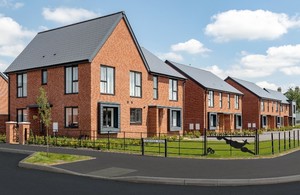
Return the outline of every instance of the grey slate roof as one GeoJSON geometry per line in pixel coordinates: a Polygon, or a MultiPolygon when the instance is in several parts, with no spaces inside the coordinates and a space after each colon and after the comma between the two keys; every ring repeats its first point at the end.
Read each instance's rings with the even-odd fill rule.
{"type": "MultiPolygon", "coordinates": [[[[54,29],[38,33],[29,44],[5,71],[6,73],[37,68],[38,68],[67,63],[83,61],[87,61],[91,62],[103,45],[121,19],[124,18],[129,26],[129,30],[133,33],[132,34],[135,41],[135,37],[127,20],[124,12],[120,12],[77,23],[54,29]]],[[[138,48],[140,52],[139,45],[138,48]]]]}
{"type": "Polygon", "coordinates": [[[264,90],[265,90],[273,96],[276,97],[276,98],[281,100],[281,103],[285,104],[289,104],[288,99],[283,93],[273,90],[264,88],[264,90]]]}
{"type": "Polygon", "coordinates": [[[149,67],[151,73],[155,73],[165,75],[182,79],[185,79],[185,77],[177,71],[172,68],[156,56],[145,48],[141,47],[143,53],[149,67]]]}
{"type": "Polygon", "coordinates": [[[166,61],[166,63],[178,70],[186,76],[191,78],[199,84],[205,88],[215,90],[227,92],[229,92],[242,95],[243,93],[238,90],[230,85],[220,78],[212,73],[208,71],[189,66],[177,63],[176,62],[166,61]]]}
{"type": "Polygon", "coordinates": [[[258,86],[254,83],[240,79],[235,78],[231,77],[227,77],[230,78],[250,91],[259,97],[264,99],[281,100],[275,97],[271,94],[266,91],[260,87],[258,86]]]}

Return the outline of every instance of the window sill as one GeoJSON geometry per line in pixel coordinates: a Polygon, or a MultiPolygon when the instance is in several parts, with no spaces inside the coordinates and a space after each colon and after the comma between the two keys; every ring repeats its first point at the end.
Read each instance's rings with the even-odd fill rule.
{"type": "Polygon", "coordinates": [[[130,98],[142,98],[142,96],[130,96],[130,98]]]}
{"type": "Polygon", "coordinates": [[[140,122],[136,122],[138,123],[131,122],[130,125],[138,125],[136,126],[141,125],[143,124],[140,122]]]}
{"type": "Polygon", "coordinates": [[[116,94],[114,93],[102,93],[100,92],[101,95],[110,95],[114,96],[116,94]]]}

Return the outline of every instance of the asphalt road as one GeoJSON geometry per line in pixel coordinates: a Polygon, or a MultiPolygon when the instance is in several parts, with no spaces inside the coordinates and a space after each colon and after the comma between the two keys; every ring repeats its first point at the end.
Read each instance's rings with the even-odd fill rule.
{"type": "Polygon", "coordinates": [[[106,194],[115,195],[120,194],[124,195],[128,194],[132,195],[163,194],[165,195],[170,194],[174,195],[179,194],[240,194],[288,194],[300,194],[300,183],[279,184],[275,185],[257,186],[233,187],[206,187],[184,186],[161,185],[149,184],[142,184],[110,181],[88,178],[70,175],[53,173],[34,170],[23,169],[16,166],[19,161],[26,157],[26,155],[0,152],[0,188],[0,194],[6,195],[25,194],[36,195],[34,194],[45,195],[50,195],[87,194],[85,195],[94,194],[99,194],[103,195],[106,194]]]}

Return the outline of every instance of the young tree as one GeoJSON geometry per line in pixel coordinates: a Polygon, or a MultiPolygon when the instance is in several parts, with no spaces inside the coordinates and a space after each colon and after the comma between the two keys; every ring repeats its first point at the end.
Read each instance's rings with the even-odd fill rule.
{"type": "Polygon", "coordinates": [[[38,97],[37,98],[36,102],[38,106],[38,113],[41,124],[46,128],[46,134],[47,142],[46,140],[47,146],[47,155],[48,157],[49,149],[49,133],[48,131],[51,124],[51,109],[50,104],[48,100],[47,94],[43,87],[40,87],[39,91],[40,93],[38,97]]]}
{"type": "Polygon", "coordinates": [[[291,100],[295,101],[296,103],[297,110],[300,110],[300,90],[298,86],[296,87],[294,88],[296,89],[290,88],[289,88],[287,92],[285,94],[288,99],[291,100]]]}

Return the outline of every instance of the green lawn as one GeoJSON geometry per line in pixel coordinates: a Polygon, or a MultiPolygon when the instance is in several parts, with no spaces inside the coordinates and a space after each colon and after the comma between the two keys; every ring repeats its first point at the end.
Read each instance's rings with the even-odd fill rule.
{"type": "Polygon", "coordinates": [[[49,152],[48,156],[46,152],[36,152],[25,160],[26,163],[38,164],[43,165],[51,165],[67,163],[79,161],[92,159],[91,157],[87,156],[83,156],[66,154],[50,153],[49,152]]]}
{"type": "MultiPolygon", "coordinates": [[[[250,143],[243,146],[249,149],[243,152],[239,149],[234,148],[227,144],[224,140],[217,141],[211,141],[211,140],[207,142],[207,148],[211,148],[214,150],[214,154],[209,154],[205,157],[203,155],[204,149],[204,144],[203,140],[182,140],[170,139],[167,142],[167,155],[170,156],[177,157],[181,156],[186,157],[208,158],[254,158],[258,157],[252,153],[255,153],[254,139],[252,138],[247,141],[250,143]]],[[[61,137],[56,139],[52,137],[50,141],[51,145],[72,147],[76,148],[81,147],[120,152],[132,153],[141,154],[141,139],[119,138],[104,138],[98,139],[94,141],[90,140],[80,140],[73,138],[69,138],[61,137]]],[[[144,147],[145,155],[155,155],[164,156],[165,152],[165,143],[145,143],[144,147]]],[[[287,138],[284,148],[284,140],[280,140],[280,152],[279,149],[279,141],[274,139],[274,155],[299,147],[297,139],[294,144],[294,140],[292,138],[290,146],[287,138]]],[[[259,156],[272,156],[272,141],[260,141],[259,146],[259,156]]],[[[36,144],[44,144],[43,139],[38,137],[36,144]]],[[[34,144],[34,141],[30,142],[34,144]]]]}

